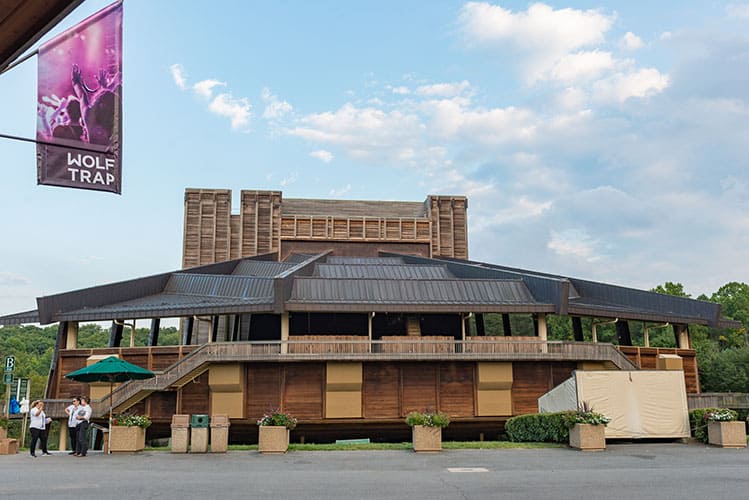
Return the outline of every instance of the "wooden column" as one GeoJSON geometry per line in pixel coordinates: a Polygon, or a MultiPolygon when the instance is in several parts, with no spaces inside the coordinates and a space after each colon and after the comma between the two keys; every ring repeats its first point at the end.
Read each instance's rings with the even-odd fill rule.
{"type": "Polygon", "coordinates": [[[546,314],[539,314],[534,316],[535,320],[534,322],[536,325],[537,335],[541,341],[547,341],[548,336],[546,318],[546,314]]]}
{"type": "Polygon", "coordinates": [[[148,346],[158,346],[158,341],[160,325],[160,318],[152,318],[151,325],[149,333],[148,342],[148,346]]]}
{"type": "Polygon", "coordinates": [[[190,345],[192,341],[192,336],[195,319],[194,316],[189,316],[184,323],[184,328],[182,340],[182,345],[190,345]]]}
{"type": "Polygon", "coordinates": [[[690,349],[690,341],[689,337],[688,326],[683,324],[674,324],[673,326],[675,338],[676,338],[677,347],[681,349],[690,349]]]}
{"type": "Polygon", "coordinates": [[[67,322],[66,333],[67,333],[66,340],[66,349],[77,349],[79,322],[67,322]]]}
{"type": "Polygon", "coordinates": [[[289,339],[289,312],[285,312],[281,314],[281,342],[282,340],[281,349],[281,353],[284,354],[288,353],[288,345],[287,343],[289,339]]]}
{"type": "Polygon", "coordinates": [[[111,326],[110,331],[109,347],[120,347],[122,339],[123,327],[121,319],[113,321],[111,326]],[[117,324],[118,321],[121,324],[117,324]]]}
{"type": "Polygon", "coordinates": [[[584,341],[583,329],[582,328],[581,317],[572,316],[573,337],[575,341],[584,341]]]}

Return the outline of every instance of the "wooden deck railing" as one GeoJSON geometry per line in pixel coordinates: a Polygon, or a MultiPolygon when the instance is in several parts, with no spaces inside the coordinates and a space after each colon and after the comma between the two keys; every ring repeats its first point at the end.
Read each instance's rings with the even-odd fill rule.
{"type": "MultiPolygon", "coordinates": [[[[154,392],[180,386],[208,370],[211,363],[254,361],[374,361],[401,360],[450,361],[609,361],[621,369],[633,370],[638,368],[612,344],[602,343],[540,341],[533,337],[507,339],[502,337],[469,338],[464,342],[448,337],[387,337],[369,342],[369,338],[358,336],[318,336],[314,340],[307,336],[293,336],[287,341],[207,343],[199,347],[150,379],[123,383],[112,392],[112,404],[116,412],[123,410],[154,392]]],[[[70,403],[66,400],[49,400],[46,408],[50,416],[57,418],[64,416],[64,408],[70,403]]],[[[109,396],[91,403],[94,416],[101,417],[109,411],[109,396]]]]}

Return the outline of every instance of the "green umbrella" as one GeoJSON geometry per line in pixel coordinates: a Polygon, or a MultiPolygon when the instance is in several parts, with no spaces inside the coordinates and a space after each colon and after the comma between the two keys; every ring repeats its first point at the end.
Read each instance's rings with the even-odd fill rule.
{"type": "MultiPolygon", "coordinates": [[[[110,382],[109,438],[111,441],[112,399],[112,387],[114,383],[153,378],[155,374],[149,370],[133,364],[114,356],[111,356],[96,363],[65,375],[65,377],[73,380],[87,383],[94,382],[110,382]]],[[[110,452],[111,454],[111,446],[109,446],[110,452]]]]}

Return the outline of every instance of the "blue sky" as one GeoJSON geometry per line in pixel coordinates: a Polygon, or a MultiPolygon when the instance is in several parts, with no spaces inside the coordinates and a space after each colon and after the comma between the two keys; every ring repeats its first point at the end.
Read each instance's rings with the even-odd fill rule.
{"type": "MultiPolygon", "coordinates": [[[[459,2],[455,1],[365,2],[179,2],[127,0],[124,6],[124,135],[122,196],[36,185],[34,145],[0,139],[0,315],[36,308],[35,297],[180,268],[184,188],[232,188],[236,206],[240,189],[280,189],[286,197],[365,199],[422,201],[428,194],[466,194],[469,198],[469,253],[475,259],[644,288],[680,280],[690,294],[711,293],[728,281],[749,281],[749,183],[747,179],[749,119],[749,2],[459,2]]],[[[36,63],[32,60],[0,76],[0,132],[32,138],[35,130],[36,63]]],[[[87,0],[51,33],[58,33],[108,4],[87,0]]]]}

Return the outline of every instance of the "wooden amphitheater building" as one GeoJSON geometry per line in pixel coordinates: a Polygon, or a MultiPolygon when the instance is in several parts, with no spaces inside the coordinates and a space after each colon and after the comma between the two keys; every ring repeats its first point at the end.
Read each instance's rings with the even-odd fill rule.
{"type": "Polygon", "coordinates": [[[406,439],[405,414],[413,410],[441,410],[453,418],[445,439],[495,437],[509,416],[538,411],[537,398],[571,376],[572,370],[618,370],[657,369],[659,354],[679,355],[688,393],[700,392],[695,352],[690,348],[688,325],[737,326],[720,318],[720,305],[584,280],[468,260],[467,201],[464,196],[428,196],[424,202],[403,202],[284,199],[278,191],[241,191],[240,212],[233,215],[230,190],[188,189],[185,194],[183,270],[39,298],[38,310],[1,317],[0,324],[59,323],[56,349],[47,389],[48,411],[59,414],[71,395],[92,393],[95,416],[104,417],[108,407],[108,388],[79,384],[62,376],[103,356],[114,354],[158,373],[154,379],[123,384],[112,393],[115,409],[147,414],[154,420],[150,436],[167,436],[172,414],[229,414],[232,442],[251,442],[257,437],[256,418],[277,407],[294,415],[301,421],[291,440],[326,440],[351,437],[406,439]],[[670,349],[632,346],[628,325],[630,321],[672,326],[679,347],[670,349]],[[108,348],[84,349],[77,346],[78,324],[92,321],[112,321],[108,348]],[[548,341],[546,315],[570,316],[574,341],[548,341]],[[123,327],[134,327],[136,319],[151,321],[147,347],[123,347],[123,327]],[[159,324],[163,318],[181,319],[181,345],[159,345],[159,324]],[[533,336],[514,336],[508,319],[515,314],[533,315],[533,336]],[[617,345],[596,341],[596,325],[616,321],[617,345]],[[484,319],[487,314],[500,314],[504,327],[501,335],[487,335],[484,319]],[[581,318],[593,318],[593,332],[583,332],[581,318]]]}

